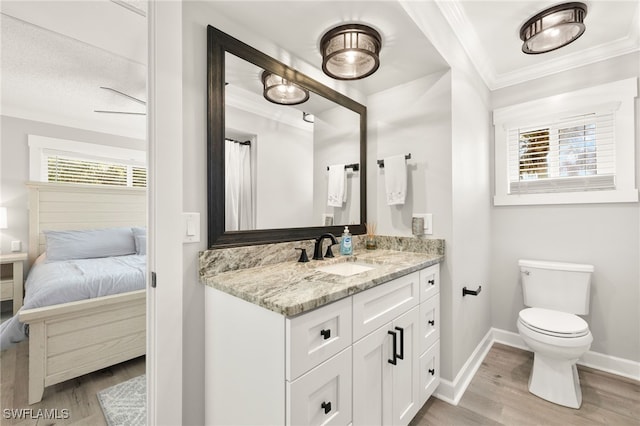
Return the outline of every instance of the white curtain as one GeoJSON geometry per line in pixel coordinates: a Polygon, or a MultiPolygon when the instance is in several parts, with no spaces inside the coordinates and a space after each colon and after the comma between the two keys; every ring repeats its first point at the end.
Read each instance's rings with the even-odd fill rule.
{"type": "Polygon", "coordinates": [[[225,175],[226,179],[225,188],[225,230],[228,231],[254,229],[254,219],[252,200],[251,153],[251,146],[238,143],[230,140],[225,140],[225,175]]]}

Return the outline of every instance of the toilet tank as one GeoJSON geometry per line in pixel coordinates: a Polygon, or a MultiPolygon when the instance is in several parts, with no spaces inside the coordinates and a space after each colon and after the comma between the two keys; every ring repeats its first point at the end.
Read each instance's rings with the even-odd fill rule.
{"type": "Polygon", "coordinates": [[[519,260],[524,300],[524,304],[529,307],[536,307],[556,310],[581,315],[589,314],[590,288],[591,277],[595,266],[590,265],[533,260],[519,260]]]}

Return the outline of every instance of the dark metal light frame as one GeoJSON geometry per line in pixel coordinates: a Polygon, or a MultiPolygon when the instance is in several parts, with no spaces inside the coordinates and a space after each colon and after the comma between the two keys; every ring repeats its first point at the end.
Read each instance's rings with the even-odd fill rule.
{"type": "Polygon", "coordinates": [[[520,29],[520,38],[523,40],[522,51],[527,54],[537,54],[549,52],[558,49],[571,43],[581,36],[585,30],[584,19],[587,13],[587,7],[584,3],[578,2],[571,2],[558,5],[551,7],[540,12],[528,20],[520,29]]]}
{"type": "Polygon", "coordinates": [[[361,24],[345,24],[332,29],[323,35],[320,44],[320,48],[323,59],[322,68],[326,75],[339,80],[354,80],[364,78],[374,73],[380,65],[379,55],[382,42],[381,36],[374,28],[361,24]],[[355,62],[349,62],[348,57],[359,59],[355,62]]]}
{"type": "Polygon", "coordinates": [[[309,91],[302,87],[282,77],[268,71],[262,71],[261,78],[263,85],[263,94],[264,98],[273,103],[284,105],[297,105],[306,102],[309,98],[309,91]],[[282,94],[282,96],[278,96],[278,94],[282,94]]]}

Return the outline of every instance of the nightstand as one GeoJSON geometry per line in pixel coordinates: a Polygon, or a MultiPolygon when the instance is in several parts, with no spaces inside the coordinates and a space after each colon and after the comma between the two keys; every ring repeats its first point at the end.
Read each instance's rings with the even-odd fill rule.
{"type": "Polygon", "coordinates": [[[0,301],[13,300],[13,314],[15,315],[23,303],[23,262],[27,260],[27,253],[12,253],[8,254],[0,254],[0,264],[2,265],[0,277],[0,301]],[[4,267],[4,265],[12,265],[12,267],[4,267]]]}

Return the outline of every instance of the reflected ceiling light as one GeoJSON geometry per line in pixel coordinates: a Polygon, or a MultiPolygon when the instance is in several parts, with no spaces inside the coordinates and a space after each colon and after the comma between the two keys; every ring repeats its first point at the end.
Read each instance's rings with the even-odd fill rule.
{"type": "Polygon", "coordinates": [[[381,46],[381,37],[379,33],[369,26],[358,24],[347,24],[330,29],[322,38],[320,44],[321,53],[323,58],[322,69],[330,77],[341,80],[352,80],[364,78],[374,73],[379,68],[379,54],[381,46]]]}
{"type": "Polygon", "coordinates": [[[309,91],[296,84],[289,81],[277,75],[267,71],[263,71],[261,79],[264,86],[263,95],[268,101],[279,104],[288,105],[294,105],[303,103],[309,99],[309,91]]]}
{"type": "Polygon", "coordinates": [[[587,7],[584,3],[576,2],[572,2],[554,6],[543,11],[530,18],[520,29],[520,38],[523,40],[522,51],[527,54],[537,54],[552,51],[568,44],[580,37],[585,31],[584,19],[587,13],[587,7]]]}
{"type": "Polygon", "coordinates": [[[303,112],[303,119],[305,122],[314,123],[315,118],[314,115],[309,113],[303,112]]]}

